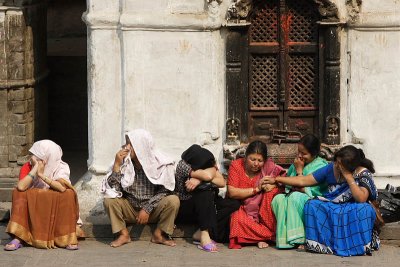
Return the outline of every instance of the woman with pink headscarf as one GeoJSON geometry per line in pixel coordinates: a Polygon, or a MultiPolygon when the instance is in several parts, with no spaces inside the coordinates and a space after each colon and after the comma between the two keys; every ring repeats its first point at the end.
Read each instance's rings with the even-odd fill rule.
{"type": "Polygon", "coordinates": [[[72,250],[78,249],[78,244],[76,230],[76,224],[79,217],[79,211],[77,197],[76,193],[72,186],[69,178],[70,172],[69,165],[61,160],[62,154],[62,148],[52,141],[48,140],[43,140],[35,142],[29,151],[32,155],[29,161],[22,166],[20,173],[20,179],[17,184],[17,188],[13,190],[11,217],[7,227],[6,232],[15,237],[12,241],[5,245],[4,249],[8,251],[16,250],[22,247],[24,243],[39,248],[51,248],[60,247],[72,250]]]}

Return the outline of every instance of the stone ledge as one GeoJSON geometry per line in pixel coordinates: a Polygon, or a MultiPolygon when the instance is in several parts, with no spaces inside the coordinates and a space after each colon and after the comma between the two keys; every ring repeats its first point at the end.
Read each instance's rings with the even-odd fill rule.
{"type": "MultiPolygon", "coordinates": [[[[112,230],[111,229],[111,225],[103,225],[87,224],[83,224],[83,229],[87,238],[113,238],[112,230]]],[[[146,240],[150,240],[152,233],[157,225],[151,223],[150,225],[140,226],[142,225],[128,226],[128,228],[131,237],[135,239],[146,240]]],[[[186,225],[178,225],[174,231],[172,237],[177,238],[190,238],[197,229],[194,225],[190,225],[184,224],[186,225]]]]}
{"type": "Polygon", "coordinates": [[[8,221],[10,216],[11,202],[0,202],[0,222],[8,221]]]}
{"type": "Polygon", "coordinates": [[[380,234],[380,238],[383,240],[399,240],[400,242],[400,222],[391,222],[393,223],[388,223],[383,227],[381,232],[380,234]]]}
{"type": "MultiPolygon", "coordinates": [[[[384,226],[380,235],[380,237],[384,244],[400,244],[400,222],[396,222],[392,223],[389,223],[384,226]]],[[[94,238],[98,239],[107,238],[112,238],[114,237],[112,233],[110,225],[101,225],[85,224],[83,227],[87,238],[94,238]]],[[[141,226],[129,226],[128,229],[132,238],[142,240],[150,240],[151,234],[155,227],[155,223],[151,225],[141,226]]],[[[190,238],[197,228],[193,225],[186,225],[178,225],[173,234],[172,237],[177,238],[190,238]]],[[[5,232],[7,224],[6,222],[0,222],[0,240],[6,240],[10,237],[5,232]]]]}

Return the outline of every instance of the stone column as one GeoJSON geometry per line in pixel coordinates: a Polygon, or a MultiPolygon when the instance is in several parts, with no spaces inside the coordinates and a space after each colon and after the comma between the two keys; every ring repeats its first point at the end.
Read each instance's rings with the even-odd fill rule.
{"type": "Polygon", "coordinates": [[[42,115],[41,109],[34,106],[46,107],[39,102],[43,99],[41,80],[47,75],[46,63],[46,7],[43,0],[35,1],[5,1],[0,8],[0,201],[11,201],[11,193],[17,179],[21,165],[26,162],[28,151],[35,138],[41,136],[40,125],[46,121],[42,115]],[[36,96],[39,100],[35,101],[36,96]]]}

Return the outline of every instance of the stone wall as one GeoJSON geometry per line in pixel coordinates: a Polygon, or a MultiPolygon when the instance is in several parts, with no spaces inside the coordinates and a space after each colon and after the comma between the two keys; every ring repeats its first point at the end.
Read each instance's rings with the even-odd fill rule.
{"type": "Polygon", "coordinates": [[[0,6],[0,201],[11,201],[11,190],[17,180],[20,167],[27,160],[28,150],[33,143],[36,136],[43,135],[43,127],[39,127],[46,122],[44,109],[46,100],[43,96],[44,86],[40,85],[40,81],[46,76],[46,68],[43,50],[45,51],[44,35],[41,26],[45,26],[45,17],[43,21],[43,13],[46,7],[39,1],[30,1],[31,5],[27,8],[23,7],[24,1],[19,1],[16,7],[0,6]]]}

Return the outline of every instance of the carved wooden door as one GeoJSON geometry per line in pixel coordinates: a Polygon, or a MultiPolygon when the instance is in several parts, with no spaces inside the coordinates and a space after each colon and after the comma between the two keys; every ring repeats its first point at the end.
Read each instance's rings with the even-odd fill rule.
{"type": "Polygon", "coordinates": [[[263,1],[255,1],[253,13],[250,17],[250,24],[247,35],[248,41],[248,133],[249,137],[262,137],[265,141],[296,142],[302,134],[315,133],[318,137],[319,133],[318,109],[319,105],[319,48],[318,21],[320,17],[315,2],[304,0],[265,0],[263,1]]]}

